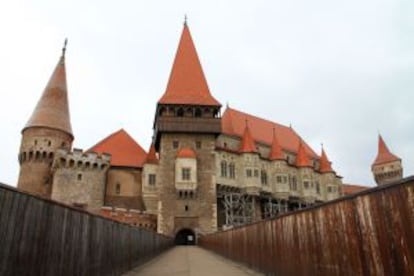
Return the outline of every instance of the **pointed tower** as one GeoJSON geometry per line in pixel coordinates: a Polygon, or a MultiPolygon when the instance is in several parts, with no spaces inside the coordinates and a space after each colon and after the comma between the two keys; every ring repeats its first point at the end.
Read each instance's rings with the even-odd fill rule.
{"type": "Polygon", "coordinates": [[[376,181],[377,185],[387,184],[401,179],[403,174],[402,160],[397,156],[392,153],[388,148],[383,139],[381,135],[379,135],[378,146],[378,154],[371,167],[372,172],[376,181]]]}
{"type": "Polygon", "coordinates": [[[193,234],[214,232],[217,228],[217,203],[214,191],[216,185],[214,177],[215,163],[215,144],[216,138],[221,132],[220,104],[211,94],[187,24],[185,21],[175,58],[165,92],[158,102],[154,122],[154,142],[155,150],[159,153],[158,178],[159,187],[158,222],[158,232],[172,236],[176,235],[178,240],[182,240],[182,236],[190,230],[193,234]],[[183,149],[187,152],[194,151],[195,158],[186,158],[179,154],[183,149]]]}
{"type": "Polygon", "coordinates": [[[53,72],[33,113],[28,122],[22,131],[22,137],[19,155],[20,170],[18,182],[18,188],[34,194],[50,197],[52,183],[51,166],[56,150],[62,148],[70,151],[72,144],[73,136],[70,119],[66,80],[65,58],[66,44],[66,40],[61,56],[53,72]]]}
{"type": "Polygon", "coordinates": [[[246,124],[243,136],[242,135],[242,139],[240,143],[239,152],[242,153],[258,153],[258,151],[256,147],[255,142],[251,134],[250,130],[248,126],[248,122],[246,120],[246,124]]]}
{"type": "Polygon", "coordinates": [[[322,149],[320,160],[320,173],[334,173],[334,170],[332,168],[331,163],[328,158],[323,148],[322,149]]]}
{"type": "Polygon", "coordinates": [[[296,167],[301,168],[312,167],[311,162],[306,152],[305,147],[302,140],[301,140],[299,144],[299,147],[297,153],[296,160],[296,164],[295,162],[296,167]]]}
{"type": "Polygon", "coordinates": [[[275,129],[273,129],[273,139],[270,152],[269,155],[269,160],[273,161],[278,160],[286,160],[285,156],[284,156],[282,148],[277,138],[275,129]]]}

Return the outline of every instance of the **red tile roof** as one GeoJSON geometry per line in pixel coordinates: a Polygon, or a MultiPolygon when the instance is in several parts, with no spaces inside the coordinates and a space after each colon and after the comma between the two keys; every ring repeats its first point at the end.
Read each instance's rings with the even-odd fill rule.
{"type": "MultiPolygon", "coordinates": [[[[253,138],[257,142],[266,144],[270,146],[273,142],[273,128],[277,134],[278,141],[283,150],[293,153],[297,152],[301,138],[296,133],[292,128],[251,115],[228,107],[225,111],[222,117],[222,133],[228,135],[242,137],[244,132],[245,124],[246,119],[249,123],[249,128],[253,138]]],[[[315,159],[319,159],[319,156],[304,142],[303,142],[308,156],[315,159]]]]}
{"type": "Polygon", "coordinates": [[[256,153],[258,152],[253,138],[252,137],[248,124],[247,120],[246,123],[244,131],[240,145],[239,150],[240,153],[256,153]]]}
{"type": "Polygon", "coordinates": [[[277,138],[275,130],[273,130],[273,141],[272,143],[270,152],[269,157],[270,160],[284,160],[286,159],[283,153],[282,147],[281,147],[277,138]]]}
{"type": "Polygon", "coordinates": [[[181,148],[177,154],[177,158],[191,158],[195,159],[196,158],[196,154],[192,149],[188,148],[182,148],[182,150],[181,148]]]}
{"type": "Polygon", "coordinates": [[[65,58],[63,54],[55,68],[33,113],[23,130],[30,127],[46,127],[61,130],[73,136],[70,118],[66,79],[65,58]]]}
{"type": "Polygon", "coordinates": [[[381,135],[379,135],[378,146],[378,152],[377,156],[372,165],[373,166],[391,162],[401,160],[400,158],[395,155],[391,153],[384,141],[381,135]]]}
{"type": "Polygon", "coordinates": [[[121,129],[107,137],[88,150],[90,152],[103,153],[107,153],[111,154],[111,165],[114,166],[131,167],[142,168],[147,156],[146,152],[142,148],[125,130],[121,129]]]}
{"type": "Polygon", "coordinates": [[[186,104],[197,105],[222,106],[211,94],[205,77],[187,24],[184,24],[184,26],[178,48],[175,58],[166,90],[164,94],[159,101],[160,104],[186,104]]]}
{"type": "Polygon", "coordinates": [[[333,168],[332,170],[331,162],[329,161],[327,156],[323,148],[322,151],[320,161],[320,172],[323,173],[334,172],[333,168]]]}
{"type": "Polygon", "coordinates": [[[344,195],[349,195],[357,193],[365,190],[370,188],[372,187],[358,185],[346,184],[342,184],[341,187],[343,196],[344,195]]]}
{"type": "Polygon", "coordinates": [[[158,158],[156,154],[156,150],[154,144],[151,144],[148,154],[145,161],[146,164],[159,164],[159,162],[158,158]]]}
{"type": "Polygon", "coordinates": [[[297,152],[296,161],[295,165],[298,167],[312,167],[310,160],[308,156],[305,151],[304,143],[302,142],[300,142],[298,151],[297,152]]]}

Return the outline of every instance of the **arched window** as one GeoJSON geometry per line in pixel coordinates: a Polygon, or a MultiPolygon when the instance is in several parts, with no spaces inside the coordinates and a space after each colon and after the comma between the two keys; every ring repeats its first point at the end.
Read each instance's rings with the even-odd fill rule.
{"type": "Polygon", "coordinates": [[[227,177],[227,163],[226,161],[222,161],[221,164],[221,177],[227,177]]]}
{"type": "Polygon", "coordinates": [[[121,184],[120,183],[116,183],[115,192],[118,196],[119,195],[121,190],[121,184]]]}
{"type": "Polygon", "coordinates": [[[230,163],[229,166],[229,176],[231,179],[235,179],[235,165],[234,163],[230,163]]]}

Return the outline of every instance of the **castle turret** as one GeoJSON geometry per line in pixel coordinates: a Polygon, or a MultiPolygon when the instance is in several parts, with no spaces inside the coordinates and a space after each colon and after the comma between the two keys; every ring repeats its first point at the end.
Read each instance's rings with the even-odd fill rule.
{"type": "Polygon", "coordinates": [[[216,138],[221,132],[220,104],[211,94],[187,24],[185,21],[167,87],[165,92],[158,102],[154,125],[154,138],[155,148],[159,154],[158,180],[160,197],[158,223],[158,231],[168,235],[180,235],[189,229],[195,233],[207,233],[217,231],[217,203],[215,194],[216,184],[214,176],[215,162],[215,144],[216,138]],[[192,187],[190,192],[177,189],[175,184],[190,183],[194,188],[193,176],[196,181],[196,191],[192,187]],[[184,150],[188,152],[192,150],[195,154],[195,158],[183,158],[179,153],[184,150]]]}
{"type": "Polygon", "coordinates": [[[401,179],[403,174],[402,160],[397,156],[392,153],[388,148],[383,139],[381,135],[379,135],[378,148],[378,154],[371,167],[372,172],[376,181],[377,185],[381,185],[393,182],[401,179]]]}
{"type": "Polygon", "coordinates": [[[65,58],[66,40],[61,56],[49,81],[33,113],[28,122],[22,131],[22,139],[19,154],[20,172],[18,182],[18,188],[34,194],[50,197],[52,182],[51,166],[55,154],[58,149],[63,149],[70,150],[72,145],[73,136],[70,119],[66,80],[65,58]]]}

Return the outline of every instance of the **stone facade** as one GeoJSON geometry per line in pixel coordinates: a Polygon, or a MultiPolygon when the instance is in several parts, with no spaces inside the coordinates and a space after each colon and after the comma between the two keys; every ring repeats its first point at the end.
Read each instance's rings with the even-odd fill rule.
{"type": "Polygon", "coordinates": [[[75,148],[73,152],[68,152],[65,150],[58,150],[53,163],[53,181],[51,199],[71,205],[80,207],[88,210],[92,212],[99,212],[100,208],[104,205],[105,183],[106,183],[107,171],[110,165],[110,155],[98,155],[95,153],[85,153],[81,150],[75,148]]]}
{"type": "Polygon", "coordinates": [[[21,144],[19,154],[20,171],[18,181],[18,185],[19,189],[35,194],[46,197],[50,197],[52,188],[52,180],[53,176],[51,173],[52,162],[53,162],[57,149],[64,149],[68,150],[71,148],[73,137],[65,132],[55,129],[36,127],[23,129],[21,144]]]}
{"type": "Polygon", "coordinates": [[[157,177],[159,178],[158,187],[159,192],[158,227],[158,232],[168,235],[173,235],[182,229],[189,228],[196,232],[201,234],[213,232],[217,230],[216,214],[216,196],[215,165],[215,135],[204,135],[180,134],[164,134],[161,136],[160,149],[160,160],[157,177]],[[176,172],[177,152],[183,148],[192,148],[196,154],[197,172],[192,172],[196,177],[197,189],[192,193],[186,190],[180,190],[176,189],[176,176],[176,172]]]}

